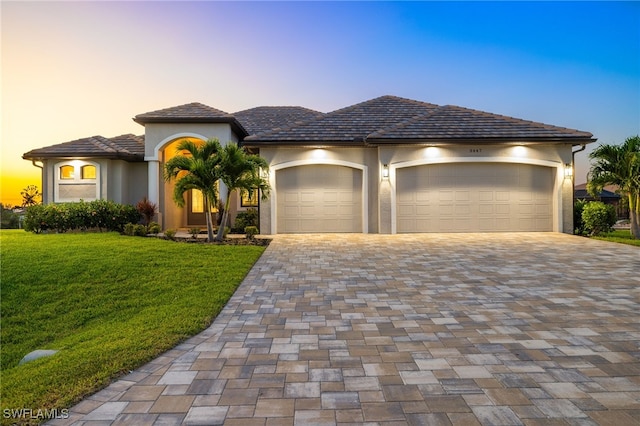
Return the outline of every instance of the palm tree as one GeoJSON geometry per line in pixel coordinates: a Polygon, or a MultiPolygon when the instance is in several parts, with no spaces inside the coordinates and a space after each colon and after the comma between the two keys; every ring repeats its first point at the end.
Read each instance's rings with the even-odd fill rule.
{"type": "Polygon", "coordinates": [[[42,195],[36,185],[29,185],[21,191],[21,195],[23,199],[22,203],[22,207],[28,207],[34,205],[39,204],[39,199],[41,199],[42,195]]]}
{"type": "Polygon", "coordinates": [[[224,228],[227,222],[230,203],[230,195],[235,190],[245,190],[251,195],[254,191],[259,190],[262,194],[262,200],[267,199],[270,189],[268,181],[260,175],[261,170],[268,170],[268,164],[265,159],[257,155],[249,154],[235,143],[229,142],[220,153],[220,179],[226,187],[226,201],[221,224],[216,237],[216,241],[221,241],[224,235],[224,228]]]}
{"type": "Polygon", "coordinates": [[[180,208],[185,205],[184,193],[193,189],[200,190],[203,196],[208,238],[209,243],[214,240],[213,223],[211,213],[211,207],[217,204],[218,196],[216,184],[219,179],[219,170],[221,146],[217,139],[210,139],[201,145],[189,140],[181,141],[177,148],[177,152],[187,151],[188,155],[177,155],[166,162],[164,173],[165,180],[176,179],[173,195],[173,199],[180,208]]]}
{"type": "Polygon", "coordinates": [[[588,190],[593,195],[599,193],[605,185],[611,184],[619,186],[619,192],[628,197],[630,216],[631,233],[635,239],[640,238],[640,136],[634,136],[626,139],[622,145],[611,145],[605,144],[598,147],[590,154],[589,158],[596,161],[591,166],[588,176],[588,190]]]}

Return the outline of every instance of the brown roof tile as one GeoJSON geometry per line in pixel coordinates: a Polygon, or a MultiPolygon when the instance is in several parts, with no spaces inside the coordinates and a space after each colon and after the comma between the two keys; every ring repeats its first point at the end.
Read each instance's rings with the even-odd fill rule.
{"type": "Polygon", "coordinates": [[[232,117],[230,114],[212,107],[200,103],[194,102],[188,104],[162,109],[136,115],[134,120],[142,124],[144,123],[174,121],[187,120],[226,118],[232,117]]]}
{"type": "Polygon", "coordinates": [[[253,135],[245,139],[245,145],[260,145],[272,143],[302,143],[306,142],[319,143],[362,144],[365,137],[374,132],[394,125],[415,116],[424,115],[436,109],[437,105],[412,100],[393,96],[383,96],[328,113],[308,121],[259,135],[253,135]]]}
{"type": "Polygon", "coordinates": [[[144,136],[136,136],[132,134],[126,134],[112,138],[107,138],[98,135],[32,150],[24,154],[22,158],[35,160],[47,158],[94,157],[120,159],[124,159],[130,161],[142,161],[144,158],[144,136]]]}
{"type": "Polygon", "coordinates": [[[244,128],[233,115],[220,110],[200,103],[195,102],[178,106],[158,110],[136,115],[134,121],[143,125],[150,123],[229,123],[233,129],[241,138],[247,136],[248,132],[244,128]]]}
{"type": "Polygon", "coordinates": [[[320,112],[306,108],[297,106],[261,106],[233,113],[243,126],[251,135],[263,133],[276,129],[287,127],[307,121],[325,115],[320,112]]]}
{"type": "Polygon", "coordinates": [[[590,141],[593,135],[590,133],[491,113],[455,106],[448,105],[440,107],[429,113],[421,116],[417,116],[393,126],[371,134],[367,139],[372,143],[389,143],[443,141],[449,142],[464,141],[492,141],[496,140],[525,141],[533,140],[548,141],[574,139],[590,141]]]}

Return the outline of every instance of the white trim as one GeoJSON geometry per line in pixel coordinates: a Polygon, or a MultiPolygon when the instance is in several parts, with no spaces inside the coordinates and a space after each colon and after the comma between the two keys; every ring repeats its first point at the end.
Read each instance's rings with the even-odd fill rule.
{"type": "Polygon", "coordinates": [[[60,186],[69,185],[90,184],[95,185],[95,198],[88,198],[87,201],[97,200],[101,198],[101,164],[96,162],[84,160],[67,160],[53,164],[54,182],[54,202],[78,202],[85,199],[75,198],[60,198],[59,192],[60,186]],[[94,166],[96,170],[96,179],[82,179],[81,174],[81,168],[88,165],[94,166]],[[60,179],[60,168],[64,166],[70,166],[74,167],[74,179],[60,179]]]}
{"type": "Polygon", "coordinates": [[[197,133],[189,132],[181,132],[172,135],[165,138],[154,147],[153,152],[153,156],[145,156],[144,159],[146,161],[159,161],[160,157],[159,152],[163,150],[166,145],[178,139],[185,138],[196,138],[205,141],[209,139],[205,136],[197,133]]]}
{"type": "Polygon", "coordinates": [[[347,167],[362,170],[362,233],[368,233],[368,166],[361,164],[342,160],[330,159],[309,159],[307,160],[297,160],[281,163],[274,165],[270,165],[269,172],[269,182],[272,189],[270,200],[271,210],[271,234],[277,234],[277,201],[276,172],[283,169],[300,166],[313,165],[334,165],[347,167]]]}
{"type": "Polygon", "coordinates": [[[443,157],[439,158],[425,158],[421,159],[389,164],[389,182],[391,186],[391,234],[397,234],[396,188],[396,169],[433,164],[456,163],[514,163],[534,165],[556,168],[556,177],[554,185],[554,194],[552,195],[553,207],[553,228],[554,232],[562,232],[563,227],[562,210],[562,185],[564,177],[564,164],[559,161],[543,160],[530,158],[512,157],[443,157]]]}

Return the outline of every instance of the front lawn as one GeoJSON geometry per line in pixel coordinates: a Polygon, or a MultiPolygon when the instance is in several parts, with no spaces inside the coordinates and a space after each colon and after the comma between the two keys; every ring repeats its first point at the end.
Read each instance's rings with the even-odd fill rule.
{"type": "Polygon", "coordinates": [[[640,239],[633,239],[631,235],[629,230],[614,230],[613,232],[607,233],[602,234],[596,237],[591,238],[602,240],[619,243],[631,245],[638,246],[640,247],[640,239]]]}
{"type": "Polygon", "coordinates": [[[110,383],[113,379],[141,365],[207,327],[221,310],[251,267],[264,251],[264,247],[177,243],[153,238],[127,237],[112,233],[58,234],[37,235],[21,231],[2,230],[0,234],[1,264],[1,369],[0,394],[3,410],[26,408],[36,410],[68,407],[110,383]],[[18,365],[23,356],[36,349],[55,349],[60,351],[54,356],[18,365]]]}

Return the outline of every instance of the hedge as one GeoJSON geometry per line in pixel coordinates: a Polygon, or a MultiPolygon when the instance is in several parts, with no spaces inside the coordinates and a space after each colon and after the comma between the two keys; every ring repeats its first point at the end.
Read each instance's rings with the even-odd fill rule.
{"type": "Polygon", "coordinates": [[[80,230],[97,229],[101,231],[112,231],[123,232],[124,226],[128,223],[138,223],[141,217],[139,213],[134,206],[120,204],[106,200],[96,200],[88,202],[82,201],[78,202],[38,205],[31,206],[26,209],[24,224],[25,230],[37,233],[48,231],[65,232],[71,230],[80,230]]]}

